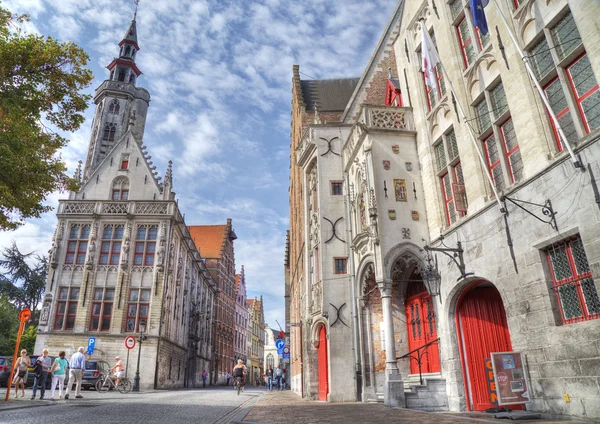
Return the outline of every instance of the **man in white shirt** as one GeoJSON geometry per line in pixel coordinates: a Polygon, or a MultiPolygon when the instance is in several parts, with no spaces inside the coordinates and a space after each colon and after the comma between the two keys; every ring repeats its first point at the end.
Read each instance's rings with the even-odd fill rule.
{"type": "Polygon", "coordinates": [[[66,391],[65,400],[69,399],[69,395],[71,391],[73,382],[76,382],[76,398],[84,398],[80,394],[82,380],[83,374],[85,370],[85,356],[83,353],[86,349],[83,347],[79,347],[77,352],[71,356],[69,364],[70,369],[69,374],[69,378],[66,391]]]}
{"type": "Polygon", "coordinates": [[[124,369],[125,369],[122,361],[119,356],[115,357],[116,364],[110,370],[110,372],[114,372],[114,375],[116,379],[116,386],[118,387],[120,383],[120,379],[124,374],[124,369]]]}

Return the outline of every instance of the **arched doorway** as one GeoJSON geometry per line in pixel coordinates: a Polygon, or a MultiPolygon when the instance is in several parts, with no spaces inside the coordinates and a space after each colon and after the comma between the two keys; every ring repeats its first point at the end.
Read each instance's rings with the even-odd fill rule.
{"type": "Polygon", "coordinates": [[[418,357],[417,352],[411,355],[410,362],[410,373],[412,374],[440,372],[439,346],[437,342],[434,342],[437,338],[434,307],[432,298],[426,289],[416,269],[412,274],[408,284],[405,305],[405,309],[408,339],[408,345],[409,353],[432,342],[432,344],[421,350],[421,368],[419,371],[418,357]]]}
{"type": "Polygon", "coordinates": [[[467,397],[467,406],[469,410],[481,411],[496,406],[491,403],[484,360],[490,357],[490,352],[503,352],[512,351],[512,347],[504,308],[501,296],[497,289],[489,282],[481,282],[474,285],[466,291],[458,302],[456,322],[467,397]]]}
{"type": "Polygon", "coordinates": [[[327,341],[325,325],[321,325],[319,330],[318,361],[318,392],[319,400],[327,401],[328,392],[328,366],[327,345],[327,341]]]}

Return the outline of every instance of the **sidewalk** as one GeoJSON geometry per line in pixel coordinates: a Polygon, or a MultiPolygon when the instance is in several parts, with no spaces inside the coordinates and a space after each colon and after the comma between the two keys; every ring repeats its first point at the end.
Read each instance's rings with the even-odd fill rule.
{"type": "Polygon", "coordinates": [[[281,391],[267,392],[243,419],[242,423],[261,423],[293,424],[316,423],[341,424],[388,423],[393,422],[417,424],[427,424],[431,423],[442,424],[487,423],[517,423],[544,424],[573,423],[578,421],[544,420],[530,420],[526,421],[514,420],[495,420],[491,414],[473,413],[432,413],[396,408],[388,408],[379,403],[330,403],[304,400],[294,392],[287,390],[281,391]]]}

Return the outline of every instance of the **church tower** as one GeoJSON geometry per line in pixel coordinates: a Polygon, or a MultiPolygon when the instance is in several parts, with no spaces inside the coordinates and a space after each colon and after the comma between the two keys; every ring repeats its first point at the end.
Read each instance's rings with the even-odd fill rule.
{"type": "Polygon", "coordinates": [[[93,123],[93,128],[83,174],[83,182],[87,181],[93,172],[128,130],[129,130],[137,141],[142,139],[150,96],[147,90],[135,86],[137,79],[142,73],[135,63],[136,54],[140,49],[137,39],[136,19],[135,15],[119,45],[119,55],[113,59],[107,67],[110,73],[108,78],[97,88],[94,99],[96,106],[96,111],[93,123]]]}

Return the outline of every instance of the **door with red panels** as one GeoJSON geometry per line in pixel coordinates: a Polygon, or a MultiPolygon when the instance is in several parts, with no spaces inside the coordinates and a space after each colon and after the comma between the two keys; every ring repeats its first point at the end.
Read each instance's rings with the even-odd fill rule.
{"type": "MultiPolygon", "coordinates": [[[[409,352],[427,344],[432,341],[437,339],[434,308],[432,298],[421,282],[409,284],[405,307],[408,337],[409,352]]],[[[437,341],[421,351],[421,373],[432,373],[440,371],[439,349],[437,341]]],[[[410,359],[410,374],[419,374],[419,369],[417,359],[417,352],[415,352],[410,359]]]]}
{"type": "Polygon", "coordinates": [[[328,368],[327,343],[326,330],[324,325],[322,325],[319,330],[318,360],[318,390],[319,400],[327,401],[328,392],[328,368]]]}
{"type": "Polygon", "coordinates": [[[503,352],[512,351],[512,347],[503,303],[499,291],[494,287],[474,287],[467,292],[459,302],[457,320],[461,356],[466,382],[465,387],[467,394],[469,409],[479,411],[498,406],[491,404],[484,360],[490,357],[490,352],[503,352]]]}

